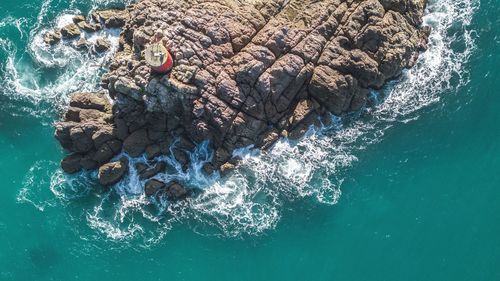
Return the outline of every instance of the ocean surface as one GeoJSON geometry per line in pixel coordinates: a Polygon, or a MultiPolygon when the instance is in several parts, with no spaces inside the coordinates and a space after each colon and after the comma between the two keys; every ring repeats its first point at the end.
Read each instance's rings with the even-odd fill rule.
{"type": "MultiPolygon", "coordinates": [[[[142,183],[133,174],[112,190],[104,190],[95,183],[95,174],[63,175],[58,164],[64,153],[53,137],[53,125],[67,104],[69,94],[75,90],[95,90],[113,51],[101,56],[77,52],[69,44],[61,44],[50,51],[42,42],[42,32],[67,23],[75,13],[87,15],[92,9],[127,4],[121,1],[29,0],[0,0],[0,280],[351,280],[500,280],[500,0],[430,0],[424,23],[432,27],[429,50],[421,56],[416,67],[371,96],[372,104],[356,114],[333,118],[333,126],[313,129],[299,142],[279,142],[269,153],[261,154],[250,149],[239,152],[244,158],[243,165],[228,178],[206,177],[200,173],[200,164],[212,155],[202,143],[191,156],[198,162],[186,173],[173,171],[165,177],[177,177],[204,190],[203,195],[179,204],[148,202],[142,195],[142,183]]],[[[110,37],[116,49],[119,30],[104,30],[100,36],[110,37]]]]}

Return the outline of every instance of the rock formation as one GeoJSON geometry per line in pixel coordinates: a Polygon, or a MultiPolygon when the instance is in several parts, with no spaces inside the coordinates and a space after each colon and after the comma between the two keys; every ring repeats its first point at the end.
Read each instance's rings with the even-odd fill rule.
{"type": "MultiPolygon", "coordinates": [[[[60,42],[63,38],[68,40],[80,38],[80,40],[86,40],[82,36],[82,32],[93,33],[99,31],[104,27],[111,28],[121,28],[129,17],[128,10],[119,10],[113,9],[111,10],[97,10],[93,12],[91,16],[92,20],[87,20],[83,15],[77,15],[72,18],[73,23],[68,24],[61,28],[53,31],[46,32],[43,37],[44,42],[48,45],[54,45],[60,42]]],[[[106,50],[109,48],[109,42],[107,42],[103,39],[100,39],[97,43],[95,48],[98,53],[106,50]]],[[[77,49],[83,49],[87,42],[79,41],[77,44],[77,49]]]]}
{"type": "MultiPolygon", "coordinates": [[[[186,168],[189,163],[187,151],[192,150],[196,143],[208,140],[215,153],[212,162],[203,168],[208,171],[232,169],[236,163],[232,159],[232,151],[251,145],[266,149],[281,137],[299,138],[313,124],[330,113],[339,115],[362,108],[366,103],[369,90],[381,88],[385,82],[400,75],[403,69],[413,67],[420,51],[425,50],[429,29],[421,25],[426,0],[263,0],[249,1],[227,0],[142,0],[121,12],[116,12],[111,16],[106,13],[93,13],[93,17],[106,26],[123,26],[119,49],[102,80],[102,86],[113,100],[113,108],[102,94],[80,93],[74,95],[65,119],[56,125],[56,136],[62,146],[73,153],[62,161],[63,170],[71,173],[84,169],[97,169],[105,165],[122,150],[135,157],[147,152],[149,160],[166,153],[173,140],[180,139],[172,154],[186,168]],[[164,32],[168,47],[174,58],[174,68],[166,75],[153,74],[144,60],[144,51],[158,28],[164,32]]],[[[164,188],[171,198],[187,197],[187,192],[175,183],[163,184],[150,180],[147,190],[148,196],[164,188]]],[[[165,168],[159,167],[148,172],[154,176],[165,168]]],[[[57,40],[57,36],[49,37],[51,41],[57,40]]]]}

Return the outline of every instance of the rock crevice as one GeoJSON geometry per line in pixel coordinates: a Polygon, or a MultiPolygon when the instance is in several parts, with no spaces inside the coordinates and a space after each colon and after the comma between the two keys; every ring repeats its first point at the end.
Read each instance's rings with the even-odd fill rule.
{"type": "MultiPolygon", "coordinates": [[[[298,138],[313,124],[330,113],[339,115],[362,108],[366,103],[369,90],[381,88],[385,82],[400,75],[403,69],[413,67],[420,51],[425,51],[429,29],[421,24],[426,0],[274,0],[250,1],[228,0],[207,1],[201,0],[143,0],[112,16],[104,12],[92,14],[95,20],[111,26],[123,26],[119,49],[102,81],[102,85],[114,102],[112,107],[102,96],[89,94],[76,94],[63,121],[56,126],[56,135],[63,147],[74,153],[63,160],[62,166],[68,173],[84,169],[95,169],[106,164],[123,149],[134,157],[147,152],[152,157],[169,153],[169,147],[175,139],[181,139],[173,154],[186,168],[189,160],[186,154],[197,143],[208,140],[215,153],[213,161],[204,168],[208,172],[235,165],[231,159],[233,150],[251,145],[267,149],[281,136],[298,138]],[[174,67],[169,74],[161,75],[152,73],[144,59],[144,51],[159,28],[165,35],[164,40],[174,58],[174,67]]],[[[148,191],[164,189],[161,183],[151,182],[148,191]]]]}

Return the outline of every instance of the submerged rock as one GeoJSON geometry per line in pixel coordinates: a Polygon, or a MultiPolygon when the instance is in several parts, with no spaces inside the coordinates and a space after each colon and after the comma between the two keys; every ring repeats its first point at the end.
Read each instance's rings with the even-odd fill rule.
{"type": "MultiPolygon", "coordinates": [[[[172,149],[172,156],[186,169],[189,165],[189,153],[197,143],[208,140],[215,157],[203,167],[208,172],[218,170],[225,174],[238,164],[232,160],[233,150],[253,145],[266,150],[281,137],[299,138],[322,117],[331,113],[339,115],[358,110],[366,104],[370,89],[381,88],[387,81],[396,77],[405,69],[413,66],[419,53],[425,50],[429,29],[421,25],[426,0],[368,0],[352,1],[330,0],[263,0],[249,1],[223,0],[214,2],[194,1],[141,0],[122,11],[117,10],[95,11],[92,18],[108,27],[123,26],[118,51],[102,81],[103,86],[114,100],[114,106],[102,105],[89,108],[83,97],[74,97],[65,121],[56,125],[56,136],[64,148],[83,155],[98,154],[98,160],[103,161],[118,149],[103,149],[101,142],[96,145],[93,135],[103,127],[110,125],[113,129],[109,139],[123,141],[124,150],[135,158],[146,152],[149,160],[166,153],[173,140],[180,139],[182,143],[172,149]],[[168,48],[174,59],[174,67],[168,74],[155,74],[145,62],[144,51],[148,44],[154,41],[158,28],[164,36],[161,41],[168,48]]],[[[171,183],[165,187],[168,197],[173,200],[184,197],[190,191],[177,184],[171,183]]],[[[83,94],[94,100],[93,94],[83,94]]]]}

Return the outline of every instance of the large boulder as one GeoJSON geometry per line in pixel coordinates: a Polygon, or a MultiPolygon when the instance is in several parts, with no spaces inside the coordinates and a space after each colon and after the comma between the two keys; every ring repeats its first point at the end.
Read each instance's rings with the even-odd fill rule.
{"type": "Polygon", "coordinates": [[[118,161],[105,164],[100,167],[98,173],[98,179],[100,184],[104,186],[108,186],[113,185],[119,182],[126,174],[128,170],[128,158],[123,158],[118,161]]]}
{"type": "Polygon", "coordinates": [[[166,186],[164,182],[154,179],[153,179],[146,182],[144,190],[145,190],[145,194],[146,196],[150,196],[154,195],[161,190],[163,190],[166,186]]]}

